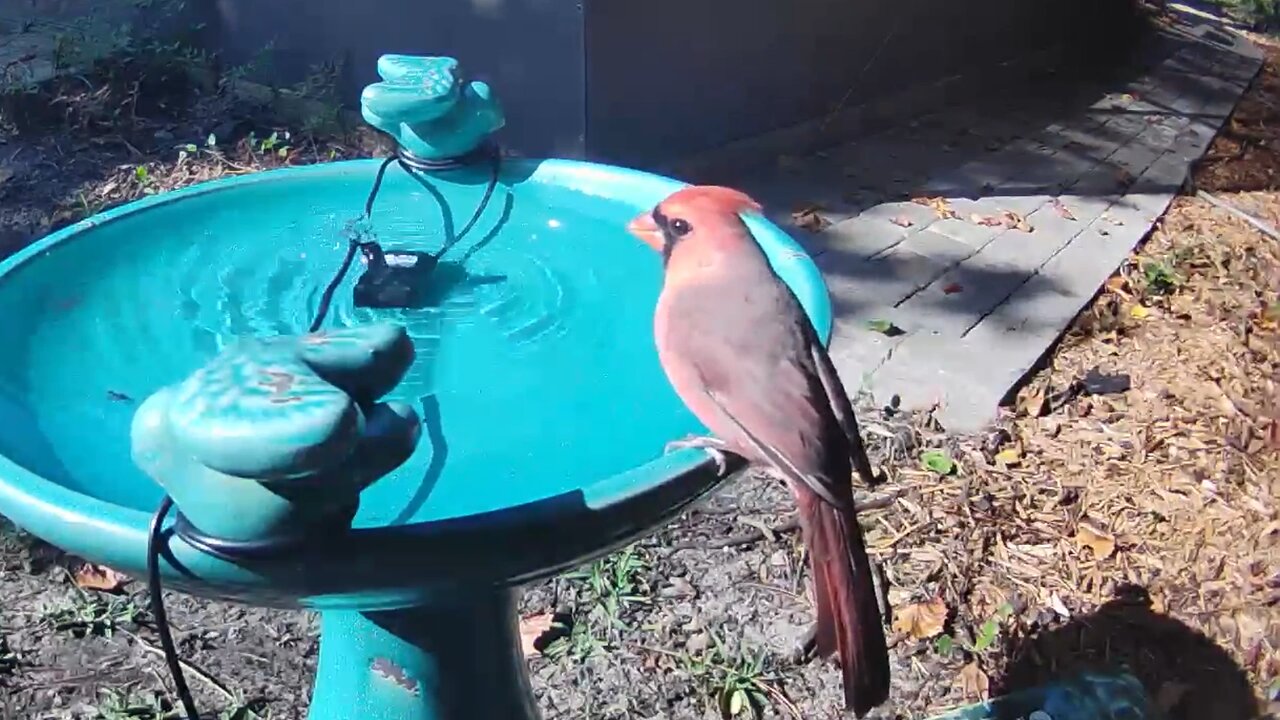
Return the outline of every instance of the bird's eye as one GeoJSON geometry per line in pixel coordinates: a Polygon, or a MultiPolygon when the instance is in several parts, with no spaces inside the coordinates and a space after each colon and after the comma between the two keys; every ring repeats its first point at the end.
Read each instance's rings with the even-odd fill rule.
{"type": "Polygon", "coordinates": [[[692,229],[691,225],[686,220],[678,218],[670,220],[669,227],[672,233],[673,234],[678,237],[688,234],[692,229]]]}

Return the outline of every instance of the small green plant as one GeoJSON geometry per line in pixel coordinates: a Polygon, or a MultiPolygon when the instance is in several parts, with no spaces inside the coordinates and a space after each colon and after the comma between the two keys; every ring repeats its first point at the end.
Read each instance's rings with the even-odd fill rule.
{"type": "Polygon", "coordinates": [[[683,659],[684,668],[706,692],[708,698],[725,718],[732,718],[747,714],[758,717],[769,702],[769,682],[774,680],[765,670],[766,652],[751,653],[740,647],[738,653],[730,653],[716,634],[711,632],[712,646],[703,654],[695,656],[685,652],[683,659]]]}
{"type": "Polygon", "coordinates": [[[1183,282],[1181,278],[1170,263],[1160,260],[1143,260],[1140,265],[1143,281],[1143,289],[1146,294],[1161,296],[1173,293],[1183,282]]]}
{"type": "Polygon", "coordinates": [[[144,165],[137,165],[134,170],[134,178],[136,183],[144,194],[153,194],[158,191],[155,186],[155,179],[150,173],[149,169],[144,165]]]}
{"type": "Polygon", "coordinates": [[[52,624],[56,631],[69,632],[77,638],[88,636],[110,637],[118,630],[130,625],[136,625],[147,619],[147,613],[129,597],[79,595],[76,599],[50,609],[45,615],[45,619],[52,624]]]}
{"type": "Polygon", "coordinates": [[[52,62],[55,70],[64,70],[73,66],[79,58],[79,52],[77,48],[77,37],[70,33],[59,32],[53,36],[52,62]]]}
{"type": "Polygon", "coordinates": [[[552,642],[544,653],[553,659],[568,656],[583,659],[604,651],[617,637],[617,632],[626,628],[624,613],[630,607],[648,603],[651,590],[646,579],[652,565],[641,549],[634,545],[594,562],[585,568],[565,574],[564,579],[579,585],[573,623],[566,635],[552,642]]]}
{"type": "Polygon", "coordinates": [[[95,204],[91,203],[83,191],[77,192],[77,204],[82,218],[92,216],[95,212],[95,204]]]}
{"type": "Polygon", "coordinates": [[[342,124],[342,109],[341,94],[339,90],[340,81],[345,71],[345,63],[341,60],[331,60],[312,66],[308,75],[293,87],[292,94],[305,101],[312,101],[317,106],[307,109],[301,130],[305,135],[318,135],[340,128],[342,124]]]}
{"type": "Polygon", "coordinates": [[[136,694],[118,690],[103,690],[97,710],[97,720],[177,720],[182,716],[162,695],[153,692],[136,694]]]}
{"type": "Polygon", "coordinates": [[[920,457],[921,465],[926,469],[941,475],[949,475],[957,470],[957,466],[954,460],[945,451],[939,450],[928,450],[923,452],[920,457]]]}
{"type": "Polygon", "coordinates": [[[633,605],[648,603],[650,589],[646,578],[651,566],[649,560],[638,547],[633,545],[593,563],[585,569],[566,574],[566,579],[583,581],[587,603],[599,607],[611,622],[616,622],[622,610],[633,605]]]}
{"type": "Polygon", "coordinates": [[[218,720],[270,720],[270,712],[264,707],[264,703],[259,700],[247,701],[240,692],[234,692],[231,705],[222,710],[218,716],[218,720]]]}
{"type": "Polygon", "coordinates": [[[958,641],[950,635],[942,635],[935,639],[934,644],[935,651],[940,655],[946,656],[952,654],[958,646],[972,654],[980,654],[994,646],[999,637],[1000,628],[1003,622],[1013,614],[1013,609],[1010,604],[1006,603],[1000,606],[993,615],[981,624],[971,642],[963,638],[958,641]]]}
{"type": "Polygon", "coordinates": [[[568,633],[550,643],[543,652],[545,656],[553,660],[557,660],[567,657],[583,660],[603,653],[605,649],[605,644],[603,640],[595,635],[589,623],[585,619],[581,622],[573,622],[571,626],[566,629],[562,624],[557,627],[562,631],[567,629],[568,633]]]}
{"type": "Polygon", "coordinates": [[[254,54],[254,56],[245,63],[228,68],[219,76],[217,84],[217,93],[224,95],[234,92],[237,84],[243,81],[253,74],[262,71],[270,66],[272,55],[274,51],[274,40],[268,42],[254,54]]]}
{"type": "Polygon", "coordinates": [[[258,155],[274,155],[282,160],[287,159],[292,148],[290,144],[291,135],[287,130],[282,132],[273,131],[267,138],[258,139],[254,133],[250,133],[246,141],[251,153],[258,155]]]}

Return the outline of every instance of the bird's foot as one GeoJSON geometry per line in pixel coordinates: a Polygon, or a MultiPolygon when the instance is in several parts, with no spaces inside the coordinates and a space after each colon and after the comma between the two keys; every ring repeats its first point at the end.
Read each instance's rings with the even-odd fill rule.
{"type": "Polygon", "coordinates": [[[817,624],[811,625],[801,638],[792,655],[792,660],[794,664],[799,665],[807,664],[816,658],[817,654],[817,624]]]}
{"type": "Polygon", "coordinates": [[[683,449],[700,449],[705,451],[715,463],[719,476],[727,474],[728,466],[725,451],[727,445],[720,439],[709,436],[689,436],[689,437],[667,443],[664,449],[664,454],[683,449]]]}

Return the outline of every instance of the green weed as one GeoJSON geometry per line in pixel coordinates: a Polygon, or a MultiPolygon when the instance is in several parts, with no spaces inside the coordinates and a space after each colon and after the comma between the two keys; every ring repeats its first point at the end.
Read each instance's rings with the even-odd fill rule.
{"type": "Polygon", "coordinates": [[[162,694],[154,692],[139,693],[117,690],[102,690],[100,702],[97,708],[97,720],[177,720],[182,716],[162,694]]]}
{"type": "Polygon", "coordinates": [[[88,636],[110,637],[118,630],[142,623],[148,619],[148,613],[131,598],[114,596],[80,595],[75,599],[51,608],[45,615],[45,620],[50,623],[56,631],[67,632],[78,638],[88,636]]]}
{"type": "Polygon", "coordinates": [[[956,638],[950,635],[943,635],[936,638],[934,642],[935,651],[940,655],[949,656],[959,648],[971,654],[980,654],[993,647],[998,639],[1003,622],[1013,614],[1013,608],[1007,602],[998,608],[994,614],[980,625],[970,641],[967,637],[956,638]]]}
{"type": "Polygon", "coordinates": [[[766,655],[765,651],[751,652],[741,646],[736,653],[728,650],[716,633],[710,632],[712,646],[705,652],[696,656],[686,652],[682,656],[683,667],[707,695],[708,701],[714,705],[725,719],[744,715],[761,716],[773,693],[770,684],[778,679],[766,671],[766,655]]]}

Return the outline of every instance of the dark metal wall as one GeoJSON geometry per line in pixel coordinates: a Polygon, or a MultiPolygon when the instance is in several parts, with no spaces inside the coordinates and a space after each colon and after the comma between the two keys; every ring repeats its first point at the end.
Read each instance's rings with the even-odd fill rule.
{"type": "MultiPolygon", "coordinates": [[[[1083,60],[1096,57],[1123,36],[1107,32],[1135,11],[1132,0],[186,0],[187,10],[206,22],[208,40],[233,65],[265,57],[256,79],[283,84],[299,82],[318,64],[337,61],[345,70],[338,83],[343,99],[354,108],[362,86],[376,80],[375,61],[381,53],[443,54],[458,57],[471,76],[492,82],[508,113],[503,143],[522,154],[582,157],[651,168],[735,141],[830,115],[836,109],[875,101],[961,73],[982,78],[982,68],[1064,43],[1083,60]]],[[[31,3],[47,14],[85,13],[90,0],[0,0],[31,3]]],[[[132,5],[134,0],[98,0],[95,12],[111,5],[132,5]]]]}

